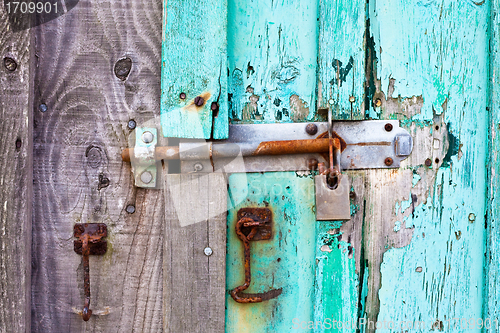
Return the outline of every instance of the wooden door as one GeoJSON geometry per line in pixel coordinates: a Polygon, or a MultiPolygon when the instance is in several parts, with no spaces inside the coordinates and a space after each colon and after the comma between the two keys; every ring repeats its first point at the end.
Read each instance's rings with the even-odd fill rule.
{"type": "Polygon", "coordinates": [[[0,332],[313,332],[399,331],[497,332],[499,291],[498,196],[500,165],[496,152],[499,144],[499,90],[497,86],[500,1],[445,0],[379,1],[316,0],[110,1],[79,1],[68,13],[31,29],[12,30],[5,10],[1,16],[0,118],[3,130],[1,150],[0,289],[0,332]],[[397,120],[414,137],[414,151],[399,169],[349,171],[351,221],[315,221],[313,174],[306,172],[243,173],[227,175],[175,175],[175,163],[165,163],[160,173],[164,189],[136,188],[130,164],[121,160],[121,150],[130,146],[130,119],[140,127],[157,127],[165,137],[158,144],[177,145],[178,138],[225,139],[229,124],[248,124],[325,121],[329,109],[337,120],[397,120]],[[281,296],[257,304],[236,304],[228,292],[243,282],[242,245],[234,231],[237,211],[243,207],[269,207],[273,213],[275,229],[272,240],[252,243],[252,293],[282,288],[281,296]],[[82,258],[73,251],[73,224],[87,222],[108,224],[108,253],[90,258],[93,317],[85,323],[80,316],[84,300],[82,258]],[[190,100],[210,89],[202,110],[187,117],[175,112],[181,86],[190,100]],[[181,225],[182,211],[199,219],[198,223],[181,225]],[[173,199],[178,194],[188,194],[180,208],[173,199]],[[211,110],[212,101],[218,103],[219,110],[211,110]],[[209,246],[213,252],[209,257],[203,251],[209,246]]]}

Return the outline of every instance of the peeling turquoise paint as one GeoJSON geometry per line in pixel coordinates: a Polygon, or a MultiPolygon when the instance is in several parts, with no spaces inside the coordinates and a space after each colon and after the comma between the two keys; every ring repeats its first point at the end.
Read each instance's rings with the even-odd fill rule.
{"type": "MultiPolygon", "coordinates": [[[[479,328],[453,328],[454,322],[449,318],[483,318],[483,303],[487,297],[483,292],[484,279],[485,223],[486,163],[488,134],[486,106],[488,98],[488,31],[489,7],[482,2],[444,0],[440,1],[369,1],[370,30],[373,35],[378,60],[376,70],[383,90],[388,89],[390,80],[394,80],[394,89],[389,97],[422,95],[424,101],[420,113],[411,117],[411,123],[432,125],[433,118],[442,114],[448,130],[449,149],[436,176],[436,181],[426,201],[416,207],[413,213],[394,225],[397,232],[402,222],[415,228],[409,245],[401,248],[390,248],[384,253],[381,269],[382,281],[378,296],[380,300],[379,322],[423,321],[426,327],[414,331],[425,332],[431,331],[433,325],[443,325],[443,330],[451,332],[477,332],[479,328]],[[469,221],[469,214],[476,217],[469,221]]],[[[379,332],[394,332],[402,329],[378,328],[379,332]]],[[[412,186],[421,179],[414,174],[412,186]]],[[[410,125],[406,119],[401,123],[410,125]]]]}
{"type": "Polygon", "coordinates": [[[252,304],[238,304],[228,295],[226,301],[226,332],[290,332],[296,318],[301,321],[312,321],[314,317],[315,255],[315,232],[316,224],[314,206],[314,182],[312,177],[297,177],[294,172],[284,172],[282,173],[270,173],[234,174],[229,177],[229,191],[232,196],[247,192],[246,200],[228,211],[227,254],[227,263],[226,282],[229,290],[244,283],[243,256],[243,246],[235,232],[236,214],[240,207],[267,207],[272,210],[274,223],[273,236],[271,240],[251,242],[251,255],[252,283],[247,292],[251,293],[267,291],[271,289],[283,288],[283,293],[276,298],[265,302],[252,304]]]}

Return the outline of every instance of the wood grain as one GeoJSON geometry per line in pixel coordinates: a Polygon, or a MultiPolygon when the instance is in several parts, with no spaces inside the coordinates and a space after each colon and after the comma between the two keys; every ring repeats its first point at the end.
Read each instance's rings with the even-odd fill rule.
{"type": "MultiPolygon", "coordinates": [[[[499,225],[500,219],[500,156],[498,153],[498,147],[500,147],[500,88],[498,83],[500,72],[500,1],[494,0],[490,2],[490,46],[489,50],[490,54],[490,83],[489,118],[489,162],[488,168],[489,172],[488,177],[488,207],[487,212],[486,265],[485,287],[484,294],[488,296],[484,306],[484,318],[499,318],[500,314],[500,229],[499,225]]],[[[491,328],[490,332],[499,332],[499,327],[495,326],[491,328]]]]}
{"type": "Polygon", "coordinates": [[[360,120],[364,119],[365,61],[365,32],[366,20],[365,15],[367,1],[361,0],[354,1],[350,0],[335,1],[331,0],[319,0],[319,22],[318,85],[318,109],[332,109],[335,119],[343,119],[360,120]]]}
{"type": "Polygon", "coordinates": [[[229,116],[232,122],[261,122],[265,123],[307,121],[316,117],[316,98],[315,94],[317,62],[317,24],[318,6],[316,1],[307,2],[296,0],[274,1],[257,1],[229,0],[228,5],[228,58],[229,76],[228,80],[229,106],[229,116]]]}
{"type": "Polygon", "coordinates": [[[154,118],[159,115],[162,0],[154,1],[82,1],[68,13],[35,29],[37,64],[35,75],[34,184],[32,300],[32,331],[38,332],[160,332],[162,327],[162,237],[164,200],[162,191],[135,189],[129,163],[121,162],[120,151],[127,147],[130,131],[127,127],[128,120],[134,118],[140,127],[155,123],[154,118]],[[108,252],[103,256],[90,256],[92,318],[86,324],[78,313],[83,305],[83,281],[82,258],[73,251],[73,224],[104,222],[108,227],[108,252]],[[131,59],[130,73],[114,65],[123,58],[131,59]],[[135,213],[129,215],[124,209],[130,204],[135,205],[135,213]],[[43,103],[47,106],[47,112],[41,112],[38,106],[43,103]]]}
{"type": "Polygon", "coordinates": [[[164,0],[164,14],[162,48],[162,125],[164,137],[227,139],[228,133],[227,96],[227,54],[226,50],[227,40],[227,0],[200,1],[196,0],[164,0]],[[219,110],[211,110],[213,103],[218,104],[219,110]],[[195,103],[197,97],[204,98],[199,104],[195,103]],[[184,93],[184,98],[179,97],[184,93]]]}
{"type": "Polygon", "coordinates": [[[0,332],[30,332],[30,289],[31,261],[32,179],[32,114],[33,96],[32,92],[33,52],[33,40],[31,31],[27,30],[14,33],[12,28],[9,24],[6,12],[2,10],[0,14],[0,140],[0,182],[2,190],[0,194],[0,281],[0,332]],[[12,59],[17,66],[14,71],[9,71],[5,65],[6,58],[12,59]]]}
{"type": "Polygon", "coordinates": [[[200,174],[165,175],[165,187],[169,189],[165,197],[166,205],[163,266],[164,274],[163,302],[164,306],[164,332],[208,332],[213,333],[224,332],[225,321],[226,247],[226,228],[227,188],[225,175],[218,173],[200,174]],[[203,250],[208,247],[213,251],[208,257],[203,250]]]}
{"type": "Polygon", "coordinates": [[[415,140],[413,153],[402,169],[391,171],[367,171],[366,210],[365,222],[368,226],[365,241],[365,258],[368,262],[370,277],[367,285],[366,316],[373,321],[421,321],[425,323],[425,330],[432,329],[468,332],[472,330],[456,328],[450,318],[481,318],[486,295],[482,292],[484,264],[486,169],[488,76],[487,37],[488,8],[484,3],[445,1],[394,1],[370,3],[370,35],[376,60],[374,68],[374,99],[380,99],[382,106],[370,108],[368,116],[378,119],[397,118],[412,134],[415,140]]]}

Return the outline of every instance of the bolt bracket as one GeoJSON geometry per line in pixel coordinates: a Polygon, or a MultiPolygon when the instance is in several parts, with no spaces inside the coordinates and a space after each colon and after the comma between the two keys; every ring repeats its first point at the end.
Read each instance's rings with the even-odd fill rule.
{"type": "Polygon", "coordinates": [[[149,188],[157,188],[157,162],[155,158],[155,151],[157,144],[157,128],[140,127],[136,127],[135,132],[135,145],[131,159],[132,171],[134,175],[135,183],[136,187],[149,188]]]}

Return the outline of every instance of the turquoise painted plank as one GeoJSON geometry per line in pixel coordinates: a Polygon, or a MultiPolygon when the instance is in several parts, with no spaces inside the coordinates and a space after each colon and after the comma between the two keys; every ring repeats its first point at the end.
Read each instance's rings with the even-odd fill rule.
{"type": "Polygon", "coordinates": [[[316,83],[318,35],[317,30],[318,5],[316,1],[285,0],[279,1],[269,0],[257,1],[229,0],[228,17],[229,116],[233,122],[285,122],[304,121],[314,119],[316,112],[316,99],[315,95],[316,83]]]}
{"type": "MultiPolygon", "coordinates": [[[[498,147],[500,147],[500,87],[499,83],[500,77],[500,0],[492,0],[489,2],[490,10],[490,89],[489,114],[489,129],[490,133],[489,150],[489,163],[488,168],[489,172],[488,187],[487,238],[487,245],[486,264],[487,264],[484,294],[489,296],[484,303],[484,318],[500,318],[500,205],[500,156],[498,153],[498,147]]],[[[499,327],[495,325],[489,332],[500,332],[499,327]]]]}
{"type": "MultiPolygon", "coordinates": [[[[267,173],[234,174],[229,177],[229,196],[236,202],[243,202],[228,210],[228,217],[226,278],[228,291],[244,283],[243,246],[235,232],[236,214],[240,207],[267,207],[272,210],[274,222],[273,238],[269,240],[251,242],[251,263],[252,281],[247,293],[264,292],[272,289],[283,288],[282,294],[276,298],[261,303],[247,304],[238,304],[228,295],[226,301],[226,332],[242,333],[247,332],[301,332],[294,329],[295,323],[303,321],[312,321],[314,316],[315,254],[315,229],[316,225],[314,207],[314,182],[312,177],[302,177],[293,172],[267,173]]],[[[229,202],[229,208],[233,203],[229,202]]]]}
{"type": "MultiPolygon", "coordinates": [[[[431,123],[436,115],[441,115],[448,128],[450,147],[442,162],[426,198],[404,221],[407,228],[414,228],[410,244],[404,247],[386,249],[380,271],[369,274],[381,274],[382,281],[379,293],[380,305],[378,321],[398,323],[419,320],[427,326],[417,331],[429,331],[434,323],[445,330],[455,332],[474,332],[480,329],[455,327],[452,318],[483,318],[483,304],[488,296],[483,293],[484,282],[486,165],[488,133],[486,108],[488,104],[488,3],[468,1],[406,1],[370,2],[370,26],[377,58],[377,75],[381,87],[388,98],[422,96],[422,109],[407,118],[414,124],[431,123]],[[388,90],[391,82],[394,90],[388,90]]],[[[367,220],[371,213],[368,209],[367,220]]]]}
{"type": "MultiPolygon", "coordinates": [[[[342,222],[326,221],[318,221],[316,231],[317,235],[316,254],[317,263],[316,274],[316,290],[314,332],[356,332],[356,325],[358,318],[358,306],[359,302],[358,291],[358,276],[356,272],[355,260],[350,258],[349,243],[339,240],[340,234],[332,234],[332,231],[341,227],[342,222]]],[[[362,250],[359,248],[352,251],[362,250]]]]}
{"type": "Polygon", "coordinates": [[[323,109],[332,108],[335,119],[364,119],[365,60],[365,42],[364,38],[366,23],[365,13],[367,0],[319,0],[319,43],[318,96],[318,108],[323,109]]]}
{"type": "Polygon", "coordinates": [[[196,0],[164,0],[162,54],[161,107],[161,123],[164,137],[169,137],[217,139],[228,138],[227,95],[227,0],[200,1],[196,0]],[[219,110],[214,112],[211,107],[214,102],[219,104],[219,110]],[[203,97],[203,103],[194,103],[197,97],[203,97]],[[181,94],[185,94],[185,99],[181,99],[181,94]]]}

